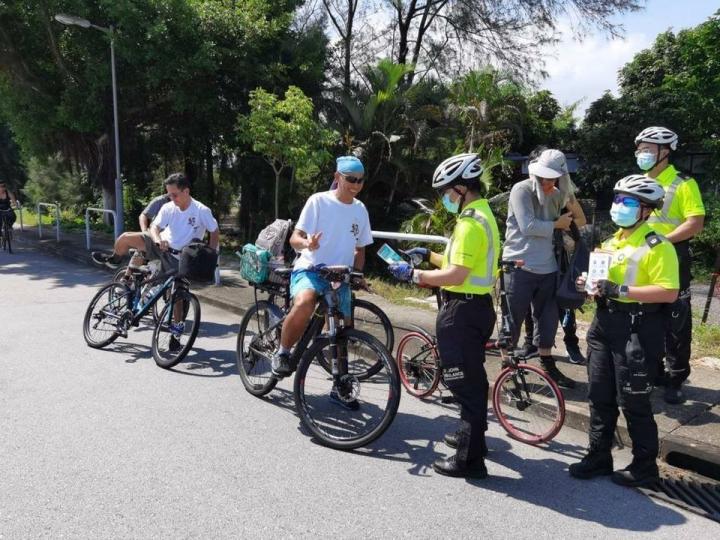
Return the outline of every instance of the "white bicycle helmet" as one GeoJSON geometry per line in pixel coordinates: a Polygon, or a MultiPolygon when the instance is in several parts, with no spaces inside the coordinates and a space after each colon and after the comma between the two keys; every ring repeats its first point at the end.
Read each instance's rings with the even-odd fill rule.
{"type": "Polygon", "coordinates": [[[659,208],[662,206],[665,192],[662,186],[654,180],[646,176],[637,174],[633,174],[625,177],[618,181],[614,187],[614,193],[628,194],[637,198],[646,204],[654,208],[659,208]]]}
{"type": "Polygon", "coordinates": [[[647,142],[662,145],[669,145],[672,151],[677,150],[678,140],[678,135],[674,132],[664,127],[653,126],[644,129],[637,135],[634,141],[636,146],[641,142],[647,142]]]}
{"type": "Polygon", "coordinates": [[[437,190],[438,189],[446,188],[459,183],[470,183],[466,181],[478,178],[484,171],[479,155],[475,153],[463,153],[451,157],[443,161],[436,169],[433,176],[432,187],[437,190]]]}

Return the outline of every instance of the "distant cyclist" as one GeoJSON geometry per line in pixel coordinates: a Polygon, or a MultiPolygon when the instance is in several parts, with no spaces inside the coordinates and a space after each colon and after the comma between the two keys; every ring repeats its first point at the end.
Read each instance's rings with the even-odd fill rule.
{"type": "Polygon", "coordinates": [[[8,190],[5,182],[0,182],[0,219],[4,220],[11,228],[16,220],[15,213],[13,209],[18,207],[18,203],[15,195],[8,190]]]}

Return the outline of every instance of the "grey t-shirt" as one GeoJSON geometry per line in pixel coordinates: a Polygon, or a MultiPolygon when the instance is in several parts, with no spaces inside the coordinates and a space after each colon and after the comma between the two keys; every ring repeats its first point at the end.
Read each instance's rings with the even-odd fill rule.
{"type": "Polygon", "coordinates": [[[554,222],[563,212],[565,196],[557,188],[550,194],[544,194],[536,181],[530,177],[514,185],[510,193],[505,238],[503,249],[503,259],[525,261],[523,269],[532,273],[545,274],[557,271],[558,267],[553,248],[554,222]]]}
{"type": "Polygon", "coordinates": [[[142,214],[145,214],[149,219],[152,222],[159,212],[161,207],[168,202],[170,202],[169,196],[165,194],[166,195],[161,195],[151,200],[142,212],[142,214]]]}

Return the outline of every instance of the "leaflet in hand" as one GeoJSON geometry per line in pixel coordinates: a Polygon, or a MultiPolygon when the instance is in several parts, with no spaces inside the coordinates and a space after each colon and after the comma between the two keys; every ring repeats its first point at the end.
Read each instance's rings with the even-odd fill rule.
{"type": "Polygon", "coordinates": [[[596,291],[596,285],[598,280],[603,279],[608,279],[609,273],[609,268],[612,262],[612,254],[607,252],[597,250],[590,253],[588,273],[585,286],[585,290],[590,294],[594,294],[596,291]]]}
{"type": "Polygon", "coordinates": [[[388,265],[394,263],[403,262],[403,258],[394,250],[387,244],[385,242],[380,248],[377,253],[379,257],[383,259],[388,265]]]}

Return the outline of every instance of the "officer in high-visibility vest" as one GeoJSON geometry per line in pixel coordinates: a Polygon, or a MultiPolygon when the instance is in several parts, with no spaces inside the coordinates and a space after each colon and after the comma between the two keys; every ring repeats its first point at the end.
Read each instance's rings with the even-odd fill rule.
{"type": "MultiPolygon", "coordinates": [[[[658,452],[658,433],[651,405],[650,398],[658,363],[664,352],[664,342],[659,337],[664,333],[666,317],[665,308],[677,298],[679,286],[678,261],[673,244],[650,228],[647,221],[653,210],[662,206],[664,190],[656,181],[641,175],[631,175],[618,181],[614,188],[614,201],[610,212],[612,221],[621,228],[600,247],[611,256],[607,279],[599,279],[590,290],[597,302],[597,311],[587,334],[590,418],[588,454],[581,461],[570,466],[569,471],[572,476],[583,479],[612,474],[613,482],[628,486],[647,486],[659,478],[656,460],[658,452]],[[623,410],[632,444],[633,459],[629,466],[613,473],[611,448],[618,415],[618,406],[623,410]]],[[[586,277],[577,280],[578,290],[585,288],[586,277]]]]}
{"type": "Polygon", "coordinates": [[[663,206],[651,215],[648,222],[653,229],[674,244],[679,259],[680,277],[680,289],[679,298],[672,309],[666,341],[666,353],[667,375],[660,371],[659,382],[666,384],[665,401],[671,404],[679,404],[685,400],[680,386],[689,377],[692,334],[692,323],[690,286],[691,278],[691,257],[689,243],[692,238],[703,230],[705,210],[697,182],[692,178],[678,171],[669,161],[671,152],[677,149],[678,135],[665,127],[647,127],[635,139],[637,164],[650,178],[654,178],[666,191],[663,206]]]}
{"type": "Polygon", "coordinates": [[[487,450],[485,439],[487,420],[488,379],[484,366],[486,344],[492,333],[496,318],[491,293],[497,275],[500,240],[497,224],[486,199],[481,197],[479,178],[484,170],[478,154],[466,153],[451,157],[438,166],[433,176],[432,187],[436,189],[448,211],[459,215],[450,241],[442,256],[423,247],[407,251],[412,256],[418,256],[440,269],[433,270],[419,270],[404,262],[390,265],[390,270],[396,278],[424,286],[441,288],[442,305],[437,317],[436,332],[445,383],[461,407],[460,428],[455,432],[445,436],[446,445],[456,449],[455,455],[447,459],[437,459],[433,465],[434,471],[448,476],[482,478],[488,476],[484,461],[487,450]]]}

